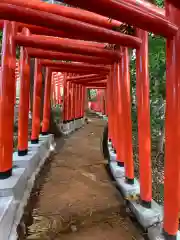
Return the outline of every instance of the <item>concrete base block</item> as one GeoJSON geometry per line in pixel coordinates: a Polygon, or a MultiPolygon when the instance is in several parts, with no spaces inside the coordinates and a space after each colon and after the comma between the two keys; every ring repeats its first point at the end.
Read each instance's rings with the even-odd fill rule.
{"type": "Polygon", "coordinates": [[[85,121],[85,119],[83,118],[79,119],[77,119],[68,123],[62,125],[64,126],[61,128],[62,133],[65,135],[67,135],[82,127],[84,125],[85,121]]]}
{"type": "Polygon", "coordinates": [[[108,148],[111,148],[112,146],[112,141],[111,143],[108,139],[108,148]]]}
{"type": "Polygon", "coordinates": [[[68,136],[70,132],[68,131],[64,132],[63,131],[63,135],[68,136]]]}
{"type": "Polygon", "coordinates": [[[116,178],[123,178],[125,175],[125,171],[124,167],[120,167],[118,166],[116,161],[111,161],[110,164],[111,171],[115,179],[116,178]]]}
{"type": "Polygon", "coordinates": [[[109,153],[110,159],[112,161],[116,161],[116,153],[115,155],[114,151],[111,150],[109,153]]]}
{"type": "Polygon", "coordinates": [[[77,128],[77,120],[75,120],[74,119],[73,124],[74,132],[77,128]]]}
{"type": "Polygon", "coordinates": [[[70,131],[70,122],[68,122],[67,125],[67,131],[70,131]]]}
{"type": "Polygon", "coordinates": [[[84,126],[83,125],[83,118],[81,118],[80,121],[80,127],[84,126]]]}
{"type": "Polygon", "coordinates": [[[71,121],[69,124],[69,129],[70,133],[74,131],[74,121],[71,121]]]}
{"type": "Polygon", "coordinates": [[[112,145],[112,143],[109,147],[109,152],[113,152],[114,154],[114,149],[112,145]]]}
{"type": "Polygon", "coordinates": [[[27,155],[25,156],[18,156],[18,153],[16,152],[14,152],[13,157],[13,164],[15,167],[22,168],[26,168],[27,170],[27,174],[29,178],[35,170],[39,162],[40,158],[40,157],[37,151],[31,151],[33,150],[29,151],[27,155]]]}
{"type": "Polygon", "coordinates": [[[9,240],[9,235],[13,224],[15,212],[16,212],[16,205],[13,199],[13,197],[1,197],[0,200],[0,239],[5,240],[9,240]]]}
{"type": "Polygon", "coordinates": [[[51,152],[55,150],[56,144],[56,143],[54,139],[54,135],[53,134],[50,134],[46,135],[40,135],[39,139],[40,141],[44,141],[45,146],[46,144],[47,149],[51,151],[51,152]]]}
{"type": "MultiPolygon", "coordinates": [[[[53,143],[53,136],[49,135],[46,136],[42,136],[42,137],[37,145],[38,145],[38,147],[33,145],[31,148],[33,153],[32,155],[32,159],[28,161],[28,165],[24,160],[15,159],[17,160],[19,165],[23,165],[27,167],[25,168],[14,168],[13,171],[13,176],[8,179],[4,180],[0,180],[0,196],[2,196],[1,193],[3,193],[3,197],[4,196],[6,192],[6,196],[8,195],[12,195],[14,204],[13,207],[15,206],[15,211],[11,209],[10,211],[13,219],[13,225],[11,225],[9,231],[8,229],[9,238],[6,240],[14,240],[18,238],[16,229],[22,217],[24,211],[24,207],[26,206],[28,200],[35,181],[36,177],[47,158],[50,154],[51,150],[50,145],[50,143],[53,143]],[[31,175],[29,169],[29,165],[34,167],[32,162],[33,160],[36,162],[34,170],[31,175]],[[38,155],[39,156],[36,160],[34,157],[34,153],[38,155]],[[4,186],[4,189],[1,187],[4,186]],[[38,158],[37,163],[36,161],[38,158]]],[[[2,222],[0,218],[0,230],[1,228],[2,222]]],[[[1,239],[5,240],[7,239],[3,238],[1,239]]]]}
{"type": "Polygon", "coordinates": [[[0,180],[0,239],[5,240],[14,240],[18,238],[16,229],[22,217],[24,210],[24,206],[26,205],[36,177],[42,166],[52,150],[50,146],[54,144],[54,138],[52,134],[44,136],[41,136],[38,144],[31,144],[29,141],[29,151],[28,155],[22,157],[18,156],[17,152],[13,154],[13,165],[14,165],[13,169],[12,176],[7,179],[0,180]]]}
{"type": "Polygon", "coordinates": [[[78,126],[80,129],[82,125],[81,119],[79,119],[78,122],[79,125],[78,126]]]}
{"type": "MultiPolygon", "coordinates": [[[[149,240],[165,240],[168,238],[165,238],[162,232],[162,228],[161,224],[158,224],[158,225],[150,227],[148,230],[148,236],[149,240]]],[[[180,240],[180,231],[177,232],[177,236],[176,240],[180,240]]]]}
{"type": "Polygon", "coordinates": [[[75,131],[75,121],[73,121],[72,124],[72,130],[75,131]]]}
{"type": "Polygon", "coordinates": [[[76,128],[79,129],[80,127],[80,119],[77,119],[76,122],[76,128]]]}
{"type": "Polygon", "coordinates": [[[161,206],[159,205],[154,201],[152,201],[152,205],[151,209],[144,208],[141,204],[135,201],[130,201],[130,208],[131,210],[135,215],[140,224],[146,229],[151,226],[158,223],[162,222],[163,218],[163,211],[161,206]]]}
{"type": "Polygon", "coordinates": [[[39,143],[32,144],[31,141],[28,141],[28,150],[31,151],[37,151],[37,149],[39,149],[42,144],[42,141],[37,142],[39,143]]]}
{"type": "Polygon", "coordinates": [[[54,139],[54,135],[53,134],[50,134],[46,135],[40,135],[39,138],[40,142],[41,140],[44,141],[48,141],[50,145],[51,144],[54,145],[55,143],[54,139]]]}
{"type": "Polygon", "coordinates": [[[24,190],[26,186],[28,177],[27,172],[25,168],[14,168],[13,171],[12,176],[7,179],[1,180],[0,181],[0,197],[5,197],[14,196],[15,201],[16,200],[20,200],[22,198],[24,191],[24,190]]]}
{"type": "Polygon", "coordinates": [[[76,129],[79,129],[79,119],[77,119],[76,122],[76,129]]]}
{"type": "Polygon", "coordinates": [[[85,118],[83,116],[82,121],[82,125],[86,124],[85,123],[85,118]]]}
{"type": "Polygon", "coordinates": [[[58,124],[60,125],[58,125],[60,130],[62,131],[63,129],[63,123],[62,122],[58,124]]]}
{"type": "Polygon", "coordinates": [[[109,152],[112,151],[112,144],[110,143],[108,143],[108,150],[109,152]]]}
{"type": "Polygon", "coordinates": [[[81,126],[81,119],[78,119],[78,130],[81,126]]]}
{"type": "Polygon", "coordinates": [[[74,123],[74,130],[78,129],[77,128],[77,120],[75,118],[74,123]]]}
{"type": "Polygon", "coordinates": [[[55,142],[53,145],[52,143],[52,139],[51,135],[48,137],[43,137],[39,138],[39,143],[35,144],[32,144],[30,141],[28,144],[30,152],[31,151],[38,151],[40,158],[43,159],[48,157],[50,153],[49,150],[51,149],[52,151],[55,147],[55,142]]]}
{"type": "Polygon", "coordinates": [[[78,128],[78,120],[76,118],[74,122],[75,122],[75,130],[79,129],[78,128]]]}
{"type": "Polygon", "coordinates": [[[62,130],[64,132],[70,131],[69,130],[69,123],[63,123],[62,130]]]}
{"type": "Polygon", "coordinates": [[[116,180],[117,184],[121,190],[124,197],[127,198],[131,195],[136,195],[140,193],[140,188],[139,183],[135,178],[134,180],[134,184],[131,185],[131,184],[126,183],[125,178],[125,177],[121,178],[117,178],[116,180]]]}

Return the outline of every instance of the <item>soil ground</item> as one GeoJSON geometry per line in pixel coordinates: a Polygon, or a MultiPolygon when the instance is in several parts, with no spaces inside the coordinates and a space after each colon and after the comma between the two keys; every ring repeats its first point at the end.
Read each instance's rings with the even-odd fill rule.
{"type": "Polygon", "coordinates": [[[135,228],[125,211],[123,201],[119,194],[118,190],[113,185],[105,169],[105,161],[102,156],[100,148],[100,140],[102,133],[104,122],[97,118],[92,118],[90,122],[83,128],[77,131],[67,138],[58,140],[56,152],[47,165],[45,170],[46,174],[41,174],[39,183],[40,187],[32,193],[35,198],[35,204],[32,209],[26,210],[25,215],[30,211],[31,218],[27,217],[29,223],[25,223],[28,227],[28,236],[19,239],[56,240],[121,240],[138,240],[143,239],[139,230],[135,228]]]}

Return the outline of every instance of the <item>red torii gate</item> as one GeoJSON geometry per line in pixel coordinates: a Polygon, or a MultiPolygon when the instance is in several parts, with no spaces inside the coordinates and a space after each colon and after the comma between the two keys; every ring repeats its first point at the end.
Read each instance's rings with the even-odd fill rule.
{"type": "MultiPolygon", "coordinates": [[[[99,0],[98,2],[93,0],[89,3],[82,1],[71,0],[66,1],[101,14],[108,15],[117,20],[126,22],[142,29],[137,29],[137,37],[126,36],[103,28],[94,22],[97,26],[82,23],[89,21],[90,17],[86,20],[84,14],[81,23],[76,15],[73,17],[78,20],[73,20],[54,11],[55,7],[52,7],[48,14],[48,4],[39,2],[34,0],[32,5],[19,0],[8,1],[6,0],[0,2],[0,18],[22,22],[28,24],[37,24],[42,27],[61,28],[66,32],[66,30],[76,32],[79,27],[77,35],[81,39],[100,41],[110,43],[117,43],[129,47],[133,47],[137,48],[137,87],[138,119],[139,149],[141,191],[141,204],[147,208],[151,208],[152,193],[152,188],[150,158],[150,131],[149,98],[148,67],[148,34],[144,30],[151,31],[161,35],[167,37],[167,73],[166,138],[165,169],[165,193],[164,216],[164,230],[166,239],[175,239],[178,227],[179,196],[178,191],[180,183],[179,158],[180,152],[178,144],[180,139],[179,132],[180,109],[179,98],[179,54],[180,50],[179,31],[179,27],[180,23],[179,16],[180,11],[170,4],[170,1],[179,7],[178,1],[169,0],[166,4],[166,17],[159,11],[155,12],[156,8],[151,8],[150,13],[148,5],[136,4],[134,0],[129,1],[121,0],[116,1],[110,0],[99,0]],[[81,36],[83,32],[87,34],[86,37],[81,36]],[[172,165],[172,158],[174,161],[172,165]]],[[[128,184],[134,184],[134,171],[133,167],[130,104],[128,65],[128,56],[126,47],[121,47],[122,56],[118,51],[115,52],[90,46],[83,46],[80,51],[87,56],[90,50],[91,56],[109,57],[114,58],[115,62],[112,66],[107,84],[108,98],[108,108],[110,137],[119,157],[118,159],[121,166],[124,161],[126,180],[128,184]],[[111,105],[110,98],[113,93],[112,103],[111,105]],[[121,132],[120,137],[117,132],[121,132]]],[[[47,38],[43,39],[39,36],[36,37],[32,35],[28,36],[17,35],[17,25],[8,21],[4,21],[2,49],[3,47],[2,62],[2,69],[0,81],[1,96],[0,97],[0,128],[8,132],[8,136],[4,137],[2,131],[0,131],[0,174],[1,178],[10,177],[12,170],[12,133],[13,109],[15,77],[15,41],[25,47],[34,47],[43,49],[41,43],[48,50],[61,50],[58,46],[59,40],[51,40],[46,44],[47,38]]],[[[40,60],[36,59],[35,80],[35,90],[34,97],[37,109],[40,103],[39,94],[41,78],[39,74],[41,67],[40,60]]],[[[66,65],[61,68],[52,64],[46,75],[50,80],[50,71],[57,69],[64,72],[90,73],[95,67],[83,69],[69,69],[66,65]]],[[[37,143],[39,132],[39,121],[37,121],[38,129],[33,123],[32,140],[37,143]]],[[[23,74],[29,74],[29,59],[26,52],[26,57],[21,57],[24,62],[23,74]]],[[[64,49],[67,42],[71,42],[68,52],[78,48],[74,40],[62,40],[64,49]]],[[[83,95],[81,85],[75,90],[77,99],[83,95]]],[[[108,67],[101,67],[105,73],[108,67]]],[[[32,114],[39,114],[35,109],[32,114]]],[[[75,117],[81,117],[82,112],[75,117]]],[[[23,47],[24,55],[27,50],[23,47]]],[[[27,30],[24,35],[29,35],[27,30]]]]}

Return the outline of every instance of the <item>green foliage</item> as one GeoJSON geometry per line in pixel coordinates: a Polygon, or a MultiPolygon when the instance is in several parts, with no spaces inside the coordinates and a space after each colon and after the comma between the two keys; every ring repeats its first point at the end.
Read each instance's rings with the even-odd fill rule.
{"type": "MultiPolygon", "coordinates": [[[[151,119],[151,125],[152,137],[154,141],[158,142],[158,138],[162,131],[164,124],[165,99],[165,86],[166,62],[165,39],[159,36],[155,36],[150,33],[149,36],[149,63],[150,97],[151,119]]],[[[137,130],[137,122],[136,99],[136,69],[135,64],[136,60],[134,56],[136,54],[130,54],[132,55],[130,63],[131,68],[130,69],[131,78],[132,104],[132,112],[133,128],[137,130]]],[[[156,4],[160,7],[164,6],[164,0],[156,0],[156,4]]]]}
{"type": "Polygon", "coordinates": [[[157,6],[162,7],[160,8],[164,7],[164,1],[162,0],[157,0],[155,1],[157,6]]]}
{"type": "Polygon", "coordinates": [[[52,106],[53,116],[54,116],[54,120],[58,125],[59,123],[62,118],[62,106],[60,104],[56,104],[58,105],[52,106]]]}
{"type": "MultiPolygon", "coordinates": [[[[149,38],[149,63],[150,97],[151,117],[152,135],[153,133],[156,137],[161,134],[160,133],[164,123],[164,113],[165,87],[165,76],[166,64],[165,45],[165,41],[166,40],[161,37],[156,36],[152,36],[150,33],[149,38]]],[[[136,69],[135,64],[136,60],[133,56],[131,59],[131,71],[132,97],[132,119],[134,120],[134,124],[136,124],[136,69]]]]}
{"type": "Polygon", "coordinates": [[[96,100],[97,92],[95,89],[91,89],[89,92],[89,95],[88,96],[90,101],[95,101],[96,100]]]}
{"type": "Polygon", "coordinates": [[[164,39],[161,37],[157,37],[149,36],[149,64],[150,82],[151,96],[152,98],[157,96],[157,95],[165,99],[165,75],[166,65],[165,46],[165,39],[164,39]]]}

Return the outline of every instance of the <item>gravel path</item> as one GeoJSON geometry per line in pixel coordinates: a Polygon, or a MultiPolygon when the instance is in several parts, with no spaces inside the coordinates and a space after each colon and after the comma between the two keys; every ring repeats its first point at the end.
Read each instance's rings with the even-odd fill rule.
{"type": "Polygon", "coordinates": [[[35,189],[32,194],[30,203],[25,212],[24,221],[27,228],[26,237],[21,234],[19,239],[40,239],[44,240],[48,239],[57,240],[111,240],[138,240],[142,239],[139,230],[137,230],[125,212],[123,201],[118,192],[111,182],[104,167],[105,162],[102,157],[100,150],[100,139],[104,123],[104,121],[94,118],[84,128],[74,133],[68,138],[57,141],[57,152],[47,163],[38,180],[35,189]]]}

